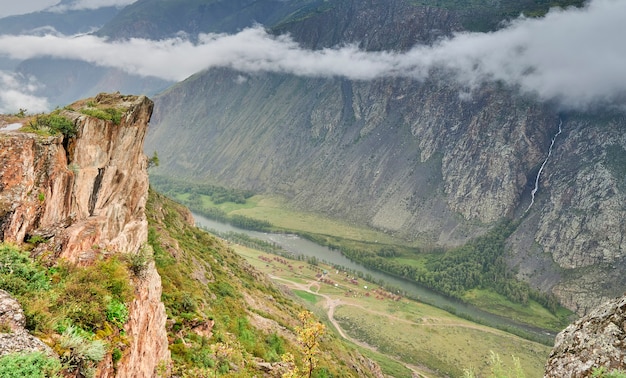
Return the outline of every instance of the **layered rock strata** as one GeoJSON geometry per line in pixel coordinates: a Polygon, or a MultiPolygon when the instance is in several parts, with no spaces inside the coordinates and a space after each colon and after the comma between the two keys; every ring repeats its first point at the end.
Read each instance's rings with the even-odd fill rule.
{"type": "MultiPolygon", "coordinates": [[[[153,108],[153,102],[145,97],[100,94],[93,100],[76,102],[59,113],[74,123],[77,132],[75,137],[49,136],[19,132],[0,133],[0,240],[21,244],[35,237],[44,241],[33,251],[45,258],[54,259],[62,258],[75,264],[88,265],[101,255],[120,253],[137,253],[147,240],[147,223],[145,212],[148,190],[147,160],[143,152],[143,143],[153,108]],[[119,122],[86,115],[79,110],[90,107],[112,110],[110,114],[122,114],[119,122]]],[[[161,280],[153,264],[149,264],[141,279],[135,280],[135,298],[129,306],[129,320],[125,328],[131,342],[129,350],[118,364],[116,377],[154,377],[157,365],[169,363],[169,354],[165,327],[166,315],[161,299],[161,280]]],[[[105,363],[101,368],[101,376],[111,376],[115,372],[105,363]]]]}

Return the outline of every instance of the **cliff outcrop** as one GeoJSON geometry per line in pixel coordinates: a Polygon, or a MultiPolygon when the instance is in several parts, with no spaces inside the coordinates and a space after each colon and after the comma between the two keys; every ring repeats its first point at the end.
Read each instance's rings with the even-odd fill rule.
{"type": "MultiPolygon", "coordinates": [[[[147,160],[143,152],[143,143],[153,108],[153,102],[145,97],[100,94],[94,98],[75,103],[60,111],[59,115],[71,121],[75,127],[75,136],[47,135],[43,133],[7,132],[0,134],[0,240],[20,245],[29,242],[37,245],[32,253],[52,262],[61,259],[80,265],[86,266],[105,256],[122,253],[137,254],[147,240],[147,222],[145,212],[148,190],[147,160]]],[[[134,282],[135,298],[129,306],[129,320],[125,327],[130,343],[129,351],[117,365],[117,376],[149,377],[153,375],[158,364],[168,363],[169,357],[165,327],[166,315],[161,299],[160,277],[152,264],[148,264],[141,279],[134,282]]],[[[104,364],[100,370],[112,374],[114,370],[104,364]]]]}
{"type": "MultiPolygon", "coordinates": [[[[3,240],[20,244],[35,235],[48,239],[46,248],[55,252],[55,257],[61,257],[73,262],[87,262],[94,259],[96,250],[137,251],[147,237],[147,224],[144,211],[148,188],[147,161],[142,151],[143,141],[153,107],[152,102],[145,97],[114,97],[100,96],[95,99],[96,105],[111,108],[126,109],[119,124],[71,110],[64,110],[60,113],[75,123],[77,129],[75,138],[64,138],[60,136],[43,136],[29,133],[13,132],[2,134],[0,157],[0,181],[2,207],[0,234],[3,240]]],[[[86,106],[82,103],[75,103],[68,108],[86,106]]]]}
{"type": "Polygon", "coordinates": [[[626,363],[626,296],[605,303],[598,307],[587,315],[569,326],[557,335],[554,347],[546,365],[545,378],[557,378],[565,377],[578,378],[592,376],[594,369],[604,368],[606,372],[619,369],[623,370],[626,363]]]}

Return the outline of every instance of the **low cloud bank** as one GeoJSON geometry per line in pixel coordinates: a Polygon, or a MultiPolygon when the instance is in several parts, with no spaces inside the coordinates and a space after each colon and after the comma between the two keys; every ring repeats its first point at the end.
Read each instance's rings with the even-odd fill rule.
{"type": "Polygon", "coordinates": [[[0,71],[0,113],[14,113],[21,109],[25,109],[32,113],[44,112],[49,110],[49,104],[47,99],[35,95],[38,85],[34,78],[26,78],[20,75],[10,72],[0,71]]]}
{"type": "Polygon", "coordinates": [[[593,0],[581,9],[552,10],[542,19],[519,18],[501,30],[490,33],[461,33],[430,46],[418,45],[406,52],[366,52],[353,45],[317,50],[306,50],[287,35],[271,36],[259,25],[234,34],[202,34],[195,44],[183,38],[160,40],[131,39],[126,41],[110,41],[90,35],[72,36],[47,35],[43,36],[0,36],[0,53],[18,60],[44,56],[83,60],[97,65],[118,68],[132,74],[157,77],[167,80],[179,81],[199,71],[213,67],[228,67],[244,72],[275,72],[314,77],[343,77],[355,80],[370,80],[386,77],[403,77],[423,79],[434,69],[445,69],[463,85],[471,88],[485,81],[502,81],[525,92],[537,94],[542,100],[557,100],[566,107],[580,108],[599,103],[612,102],[626,91],[626,45],[622,42],[626,31],[626,0],[593,0]]]}

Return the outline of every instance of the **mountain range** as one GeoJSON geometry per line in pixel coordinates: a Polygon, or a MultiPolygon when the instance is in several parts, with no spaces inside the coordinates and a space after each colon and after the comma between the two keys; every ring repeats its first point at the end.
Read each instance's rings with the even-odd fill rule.
{"type": "MultiPolygon", "coordinates": [[[[407,73],[370,75],[368,65],[338,72],[308,65],[321,57],[302,58],[294,69],[286,67],[293,63],[262,55],[271,49],[260,47],[268,39],[296,51],[348,54],[350,48],[373,54],[411,54],[420,46],[437,46],[458,36],[494,36],[527,21],[516,16],[543,17],[551,6],[571,7],[565,12],[550,11],[545,19],[582,10],[603,2],[561,1],[436,2],[384,1],[160,1],[140,0],[122,9],[98,9],[104,23],[94,35],[112,41],[144,41],[182,38],[201,45],[228,35],[246,38],[262,33],[257,25],[264,25],[257,61],[237,63],[255,45],[246,45],[239,51],[216,50],[214,60],[226,53],[228,62],[200,71],[163,91],[173,81],[163,75],[138,75],[115,63],[97,64],[55,56],[30,58],[16,65],[20,77],[35,77],[44,84],[33,94],[44,95],[53,105],[108,89],[155,94],[156,109],[145,150],[158,151],[162,162],[157,174],[285,197],[290,205],[381,230],[409,243],[448,248],[458,246],[486,232],[503,219],[514,219],[520,224],[507,241],[506,263],[519,279],[542,291],[555,294],[565,306],[582,315],[602,301],[622,292],[625,282],[620,272],[624,264],[624,163],[626,159],[623,114],[616,102],[575,102],[594,88],[566,91],[542,86],[525,90],[528,81],[510,82],[508,61],[498,62],[504,72],[481,73],[490,62],[476,61],[468,73],[480,79],[460,80],[464,56],[452,56],[445,62],[407,73]]],[[[10,33],[18,20],[36,23],[41,14],[10,17],[0,21],[0,29],[10,33]]],[[[69,13],[66,20],[83,19],[65,31],[75,33],[98,22],[69,13]]],[[[374,65],[385,63],[385,55],[365,55],[361,61],[374,65]]],[[[522,61],[534,46],[521,44],[514,52],[522,61]]],[[[522,81],[541,69],[519,67],[522,81]]],[[[400,59],[391,70],[404,70],[400,59]]],[[[61,30],[62,21],[52,25],[61,30]]]]}
{"type": "MultiPolygon", "coordinates": [[[[398,249],[372,258],[401,265],[402,277],[425,283],[439,272],[431,257],[457,263],[460,270],[481,262],[460,260],[464,252],[498,239],[499,256],[483,264],[484,280],[502,272],[508,286],[513,278],[582,316],[624,292],[626,261],[626,120],[623,106],[624,86],[619,74],[622,49],[605,56],[594,56],[621,33],[615,22],[626,9],[611,0],[512,1],[398,0],[139,0],[125,7],[107,6],[90,10],[46,11],[0,19],[0,81],[6,89],[0,96],[0,107],[18,117],[67,104],[102,91],[150,94],[155,107],[145,141],[146,153],[158,152],[160,165],[150,170],[157,180],[218,187],[280,199],[290,210],[318,215],[382,233],[394,240],[398,249]],[[408,249],[417,259],[407,262],[408,249]]],[[[189,213],[150,191],[147,228],[142,206],[131,206],[140,221],[121,222],[123,212],[113,205],[114,219],[94,234],[92,225],[74,223],[76,216],[67,206],[58,206],[59,216],[51,203],[73,176],[94,179],[71,199],[59,197],[58,201],[85,203],[78,218],[95,219],[98,206],[110,205],[98,194],[103,176],[114,187],[130,177],[61,166],[57,173],[32,173],[45,190],[18,194],[43,216],[32,218],[12,210],[10,199],[1,203],[2,240],[13,233],[16,244],[42,238],[34,254],[70,254],[79,265],[102,252],[95,238],[113,232],[105,250],[123,245],[136,252],[145,238],[155,251],[154,258],[164,280],[165,310],[152,291],[149,301],[159,315],[158,321],[142,313],[147,322],[176,320],[166,328],[174,339],[179,327],[209,326],[214,319],[187,319],[186,307],[211,302],[217,292],[222,300],[235,302],[231,287],[209,284],[212,293],[184,294],[175,270],[168,272],[166,266],[198,265],[197,245],[186,250],[185,236],[213,246],[217,242],[188,227],[189,213]]],[[[229,265],[225,271],[204,264],[205,272],[241,278],[227,285],[249,289],[258,276],[219,245],[210,252],[216,262],[225,257],[229,265]]],[[[94,156],[76,156],[72,145],[49,136],[32,155],[61,160],[64,150],[69,163],[94,156]],[[62,152],[41,155],[50,145],[62,152]]],[[[350,354],[331,341],[327,350],[340,350],[341,360],[375,377],[379,369],[360,354],[350,354]]],[[[189,350],[208,351],[190,332],[194,344],[169,349],[179,366],[194,366],[189,350]]],[[[223,324],[255,333],[244,321],[230,322],[234,310],[248,306],[237,301],[223,324]]],[[[141,187],[126,201],[142,203],[147,195],[141,172],[141,187]]],[[[135,352],[125,352],[122,369],[132,369],[135,352]]],[[[168,335],[158,335],[160,359],[170,359],[163,346],[168,335]]],[[[289,307],[285,324],[295,325],[295,309],[289,307]]],[[[129,165],[144,170],[142,156],[129,165]]],[[[115,122],[115,113],[95,115],[115,122]]],[[[141,123],[146,123],[152,109],[143,111],[141,123]]],[[[47,328],[45,332],[56,337],[63,331],[47,328]]],[[[259,286],[253,294],[263,296],[268,289],[259,286]]],[[[156,359],[145,369],[158,369],[156,359]]],[[[113,101],[127,101],[118,93],[113,101]]],[[[107,335],[112,343],[119,332],[107,335]]]]}

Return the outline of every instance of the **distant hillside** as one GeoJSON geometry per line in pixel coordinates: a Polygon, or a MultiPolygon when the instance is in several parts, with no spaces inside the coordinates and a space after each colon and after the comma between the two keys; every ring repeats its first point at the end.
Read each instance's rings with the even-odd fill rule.
{"type": "MultiPolygon", "coordinates": [[[[245,74],[222,68],[199,73],[159,95],[146,147],[148,151],[158,151],[162,161],[159,174],[284,196],[292,206],[382,230],[405,240],[441,246],[459,245],[491,228],[500,218],[519,219],[521,224],[508,240],[507,264],[516,275],[542,291],[555,294],[569,308],[583,314],[601,301],[619,294],[626,284],[618,269],[626,263],[626,249],[621,239],[626,219],[618,204],[626,200],[620,175],[625,148],[623,113],[599,111],[592,113],[561,112],[556,104],[539,102],[533,95],[523,95],[501,83],[483,84],[465,99],[458,84],[436,73],[422,82],[399,78],[360,81],[300,77],[270,73],[245,74]],[[536,177],[561,124],[562,132],[555,141],[556,154],[550,161],[550,171],[542,176],[541,189],[528,212],[536,177]]],[[[356,41],[362,49],[406,49],[413,40],[428,42],[463,29],[469,13],[488,12],[488,8],[444,2],[436,8],[399,0],[384,3],[352,1],[331,2],[285,20],[274,29],[290,33],[299,43],[316,48],[356,41]]],[[[505,7],[515,2],[498,2],[505,7]]]]}
{"type": "Polygon", "coordinates": [[[92,32],[96,29],[101,27],[112,19],[119,13],[120,9],[115,7],[104,7],[94,10],[73,10],[60,13],[54,12],[43,11],[26,14],[0,18],[0,34],[23,34],[29,32],[43,32],[48,31],[52,28],[58,32],[69,35],[79,33],[85,33],[92,32]]]}

